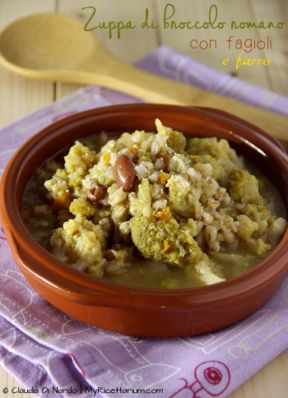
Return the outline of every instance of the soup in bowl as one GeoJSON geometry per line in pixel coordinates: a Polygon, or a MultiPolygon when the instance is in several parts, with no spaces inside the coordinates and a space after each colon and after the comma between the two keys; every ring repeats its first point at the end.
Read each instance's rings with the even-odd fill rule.
{"type": "Polygon", "coordinates": [[[24,193],[22,215],[24,222],[37,241],[59,259],[74,268],[99,278],[146,288],[186,288],[220,283],[246,271],[259,262],[278,244],[286,229],[285,206],[277,190],[261,171],[254,167],[234,150],[226,139],[212,138],[185,137],[183,133],[163,125],[160,120],[156,118],[154,131],[138,130],[112,137],[104,132],[75,142],[71,147],[47,160],[37,168],[24,193]]]}

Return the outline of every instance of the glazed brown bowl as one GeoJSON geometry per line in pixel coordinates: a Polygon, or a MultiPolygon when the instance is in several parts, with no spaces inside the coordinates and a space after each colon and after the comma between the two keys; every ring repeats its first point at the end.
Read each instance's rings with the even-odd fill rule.
{"type": "Polygon", "coordinates": [[[249,271],[228,281],[206,287],[178,289],[172,290],[135,288],[97,279],[73,269],[68,265],[60,262],[51,254],[39,245],[29,232],[22,221],[20,213],[23,191],[34,170],[47,158],[63,148],[70,145],[77,139],[104,131],[113,133],[141,129],[153,131],[155,118],[160,118],[164,124],[191,136],[206,137],[214,136],[226,138],[237,151],[248,158],[269,177],[273,179],[280,191],[288,211],[288,166],[287,157],[281,144],[253,125],[224,112],[210,109],[181,107],[165,105],[134,104],[99,108],[75,114],[50,125],[27,141],[17,152],[10,161],[1,179],[0,194],[0,212],[5,232],[15,260],[30,284],[49,302],[64,312],[78,319],[101,328],[131,335],[161,337],[183,336],[199,334],[221,328],[247,317],[265,303],[279,286],[287,270],[288,256],[288,235],[287,231],[279,244],[264,260],[249,271]]]}

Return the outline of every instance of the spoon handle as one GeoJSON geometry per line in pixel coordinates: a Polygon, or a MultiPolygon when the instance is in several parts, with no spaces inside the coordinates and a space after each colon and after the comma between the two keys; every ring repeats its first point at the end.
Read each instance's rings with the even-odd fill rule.
{"type": "Polygon", "coordinates": [[[109,55],[109,63],[103,58],[103,68],[98,64],[94,65],[96,73],[93,73],[93,65],[90,64],[91,68],[87,75],[87,82],[99,84],[140,98],[148,102],[177,104],[178,105],[185,105],[202,106],[222,109],[257,125],[268,132],[273,136],[284,141],[288,141],[288,117],[279,115],[244,103],[234,99],[213,93],[185,84],[145,72],[119,60],[109,55]]]}

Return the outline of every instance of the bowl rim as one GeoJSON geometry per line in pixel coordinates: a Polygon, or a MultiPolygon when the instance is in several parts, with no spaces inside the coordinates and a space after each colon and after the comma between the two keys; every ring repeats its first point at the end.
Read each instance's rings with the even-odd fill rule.
{"type": "MultiPolygon", "coordinates": [[[[167,289],[144,288],[131,286],[96,278],[74,269],[70,266],[60,261],[37,242],[30,233],[22,220],[20,213],[20,206],[17,202],[16,195],[10,196],[5,190],[6,186],[10,187],[18,183],[21,175],[21,165],[29,153],[31,147],[42,144],[44,138],[56,133],[60,127],[67,126],[81,119],[108,113],[110,115],[126,112],[130,116],[137,110],[156,111],[167,110],[188,115],[195,114],[212,120],[224,121],[232,127],[229,133],[233,134],[232,129],[236,126],[241,127],[259,139],[269,154],[282,164],[282,168],[288,176],[288,157],[280,143],[275,139],[254,125],[239,118],[222,111],[207,108],[187,107],[172,105],[146,104],[125,104],[96,108],[70,115],[47,126],[24,142],[9,161],[2,176],[0,184],[0,211],[3,221],[4,229],[8,237],[8,241],[13,247],[20,261],[27,271],[46,282],[64,296],[68,294],[71,299],[78,301],[93,302],[99,300],[99,290],[103,293],[110,293],[116,300],[128,293],[144,300],[158,297],[157,308],[160,302],[170,307],[176,306],[181,302],[181,307],[190,307],[191,303],[206,304],[211,304],[211,300],[219,302],[254,289],[280,273],[284,273],[287,267],[286,259],[288,250],[288,232],[287,228],[282,239],[269,255],[251,269],[227,281],[207,286],[191,288],[167,289]],[[183,304],[183,298],[190,298],[183,304]],[[74,282],[77,276],[77,283],[74,282]],[[39,263],[41,267],[37,267],[39,263]]],[[[243,138],[244,144],[255,146],[251,141],[243,138]]],[[[131,302],[130,306],[139,305],[139,302],[131,302]]],[[[287,212],[288,210],[288,203],[285,203],[287,212]]]]}

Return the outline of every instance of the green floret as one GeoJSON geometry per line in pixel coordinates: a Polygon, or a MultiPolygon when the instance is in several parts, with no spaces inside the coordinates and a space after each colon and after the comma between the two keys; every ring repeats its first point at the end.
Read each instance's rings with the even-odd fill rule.
{"type": "Polygon", "coordinates": [[[249,250],[253,253],[259,256],[264,254],[271,249],[271,245],[266,242],[265,234],[267,233],[269,226],[273,223],[274,219],[267,207],[261,204],[248,204],[240,211],[244,214],[240,214],[237,218],[239,223],[238,227],[237,234],[241,241],[245,242],[249,250]]]}
{"type": "Polygon", "coordinates": [[[225,176],[225,172],[223,166],[222,166],[220,161],[215,158],[211,155],[190,155],[189,157],[193,164],[194,166],[198,163],[209,164],[212,166],[212,177],[216,179],[218,181],[224,178],[225,176]]]}
{"type": "Polygon", "coordinates": [[[219,140],[215,137],[211,138],[199,138],[195,137],[197,138],[192,138],[188,140],[187,149],[187,153],[195,155],[203,155],[208,154],[217,159],[229,158],[237,163],[237,157],[236,153],[230,146],[228,141],[224,139],[219,140]]]}
{"type": "Polygon", "coordinates": [[[173,130],[172,129],[167,140],[167,143],[169,147],[173,149],[176,153],[183,153],[186,145],[186,139],[184,135],[180,132],[173,130]]]}
{"type": "Polygon", "coordinates": [[[259,204],[263,202],[263,198],[261,196],[259,192],[259,186],[257,178],[251,174],[246,170],[233,170],[230,174],[228,180],[228,189],[232,198],[238,202],[259,204]]]}
{"type": "Polygon", "coordinates": [[[243,159],[237,156],[235,150],[231,148],[228,141],[224,139],[219,139],[215,138],[192,138],[188,140],[187,148],[187,152],[191,155],[195,155],[200,156],[205,155],[209,155],[218,161],[216,162],[210,159],[210,163],[213,168],[213,174],[220,180],[223,185],[226,185],[227,181],[227,176],[233,169],[243,168],[243,159]]]}
{"type": "Polygon", "coordinates": [[[272,249],[271,244],[266,243],[264,240],[259,238],[260,239],[252,239],[247,242],[247,247],[248,245],[249,250],[258,256],[261,256],[265,254],[272,249]]]}
{"type": "Polygon", "coordinates": [[[94,205],[85,198],[83,197],[79,197],[81,198],[74,199],[70,205],[69,209],[70,213],[71,213],[76,216],[78,215],[83,216],[89,218],[94,216],[96,212],[96,209],[94,205]]]}
{"type": "Polygon", "coordinates": [[[254,221],[258,223],[262,221],[266,221],[270,224],[273,220],[274,218],[269,210],[265,205],[261,204],[250,204],[252,203],[248,204],[243,208],[242,212],[254,221]]]}
{"type": "Polygon", "coordinates": [[[150,184],[148,179],[143,179],[139,185],[137,194],[134,200],[133,201],[133,215],[142,215],[145,217],[150,218],[152,214],[152,206],[151,189],[150,184]]]}
{"type": "Polygon", "coordinates": [[[52,253],[58,257],[62,261],[69,263],[76,269],[87,272],[98,277],[103,276],[106,260],[103,254],[106,247],[106,236],[100,225],[96,225],[91,222],[80,217],[76,217],[75,219],[71,219],[63,224],[63,227],[55,230],[54,231],[51,238],[51,247],[52,253]]]}
{"type": "Polygon", "coordinates": [[[193,238],[192,234],[188,228],[181,228],[178,222],[174,219],[167,221],[160,221],[152,222],[149,218],[138,216],[134,216],[131,221],[131,233],[133,242],[137,248],[145,258],[183,268],[187,265],[191,266],[200,262],[205,256],[196,242],[193,238]]]}
{"type": "Polygon", "coordinates": [[[183,133],[177,131],[170,128],[164,126],[158,118],[155,122],[157,130],[159,136],[163,137],[167,137],[167,145],[177,153],[183,153],[186,146],[186,139],[183,133]]]}
{"type": "Polygon", "coordinates": [[[82,180],[86,175],[91,167],[97,162],[97,154],[86,146],[79,142],[76,142],[70,149],[68,154],[65,158],[65,168],[67,172],[69,181],[69,185],[74,188],[77,194],[82,186],[82,180]]]}

